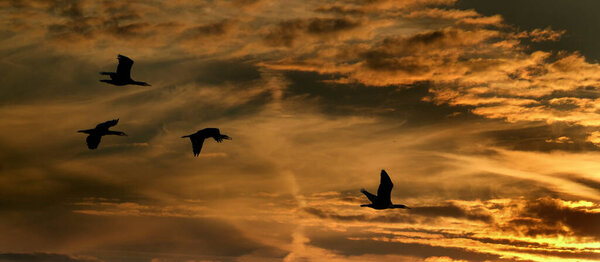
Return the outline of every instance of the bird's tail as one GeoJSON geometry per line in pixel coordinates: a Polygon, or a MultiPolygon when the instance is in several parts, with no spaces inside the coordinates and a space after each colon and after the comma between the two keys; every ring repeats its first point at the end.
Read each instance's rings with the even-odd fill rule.
{"type": "Polygon", "coordinates": [[[360,207],[369,207],[370,204],[361,204],[360,207]]]}
{"type": "Polygon", "coordinates": [[[226,135],[222,134],[220,134],[216,139],[217,142],[222,142],[224,138],[225,139],[228,140],[232,140],[232,138],[226,135]]]}
{"type": "Polygon", "coordinates": [[[100,72],[101,75],[110,75],[113,73],[109,72],[100,72]]]}
{"type": "Polygon", "coordinates": [[[184,136],[180,137],[182,138],[186,138],[192,136],[190,135],[186,135],[184,136]]]}

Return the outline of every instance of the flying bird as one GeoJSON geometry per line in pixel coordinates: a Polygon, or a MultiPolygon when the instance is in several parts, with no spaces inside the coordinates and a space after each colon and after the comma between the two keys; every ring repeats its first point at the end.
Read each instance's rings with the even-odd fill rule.
{"type": "Polygon", "coordinates": [[[206,128],[201,130],[200,130],[195,133],[190,135],[182,136],[182,138],[189,137],[192,143],[194,156],[198,156],[202,148],[204,140],[211,137],[216,141],[220,143],[225,139],[231,140],[232,138],[226,135],[220,133],[219,128],[206,128]]]}
{"type": "Polygon", "coordinates": [[[100,75],[106,75],[110,76],[111,80],[105,79],[99,81],[119,86],[129,85],[127,84],[146,86],[150,86],[150,84],[143,82],[133,80],[130,75],[132,66],[134,61],[127,57],[119,54],[117,58],[119,61],[116,72],[101,72],[100,75]]]}
{"type": "Polygon", "coordinates": [[[110,127],[114,126],[118,123],[119,119],[116,119],[108,121],[98,124],[94,129],[80,130],[76,132],[79,132],[89,134],[86,140],[89,149],[96,149],[101,141],[101,137],[105,135],[109,135],[128,136],[124,132],[116,131],[109,130],[110,127]]]}
{"type": "Polygon", "coordinates": [[[369,204],[364,204],[360,207],[369,207],[375,209],[381,209],[402,208],[411,209],[404,205],[396,205],[392,204],[391,199],[391,191],[393,187],[393,184],[389,176],[384,169],[381,172],[381,178],[379,187],[377,192],[377,196],[370,193],[364,189],[361,189],[361,192],[366,195],[366,197],[373,203],[369,204]]]}

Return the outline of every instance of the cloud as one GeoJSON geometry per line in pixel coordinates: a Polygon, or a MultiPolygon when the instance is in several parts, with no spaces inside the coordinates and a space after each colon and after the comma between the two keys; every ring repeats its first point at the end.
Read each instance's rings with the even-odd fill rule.
{"type": "Polygon", "coordinates": [[[136,257],[140,261],[223,260],[256,261],[302,260],[357,261],[504,261],[567,258],[595,259],[596,231],[591,223],[596,218],[598,195],[596,129],[598,66],[577,53],[532,50],[529,44],[569,37],[565,32],[548,28],[521,31],[500,16],[453,8],[453,0],[401,0],[317,2],[237,1],[224,2],[179,0],[166,2],[56,1],[0,2],[5,13],[0,43],[2,81],[8,88],[0,89],[0,214],[0,246],[11,252],[33,250],[95,255],[101,259],[136,257]],[[378,170],[387,169],[394,180],[393,202],[406,204],[414,209],[378,211],[358,207],[367,200],[358,192],[361,187],[378,188],[378,170]],[[106,86],[98,82],[98,71],[113,70],[118,52],[135,59],[133,77],[153,84],[147,88],[106,86]],[[89,151],[77,130],[120,117],[119,129],[131,135],[126,138],[106,137],[98,150],[89,151]],[[192,157],[189,141],[179,138],[204,127],[217,127],[235,139],[222,144],[207,141],[200,157],[192,157]]]}
{"type": "Polygon", "coordinates": [[[431,246],[426,244],[406,243],[390,241],[376,241],[368,239],[350,239],[331,237],[312,237],[311,244],[319,247],[337,251],[347,256],[354,256],[366,254],[384,254],[391,253],[391,250],[396,250],[393,252],[400,252],[405,255],[417,257],[424,259],[430,257],[434,254],[438,256],[444,256],[456,258],[463,258],[469,261],[501,261],[499,256],[482,253],[475,251],[470,251],[466,249],[458,248],[431,246]]]}
{"type": "Polygon", "coordinates": [[[600,144],[600,131],[594,131],[593,133],[592,131],[586,139],[587,142],[590,142],[596,145],[599,144],[600,144]]]}
{"type": "Polygon", "coordinates": [[[562,123],[556,123],[549,125],[542,123],[537,123],[530,125],[512,125],[511,128],[484,132],[484,136],[494,139],[494,145],[515,150],[551,152],[556,151],[580,152],[589,151],[595,151],[599,149],[587,139],[590,128],[577,125],[570,125],[562,123]]]}
{"type": "Polygon", "coordinates": [[[510,222],[520,229],[520,231],[532,236],[541,235],[555,235],[559,234],[564,235],[588,236],[595,237],[597,240],[600,235],[600,229],[595,222],[600,215],[597,211],[593,211],[593,207],[571,207],[566,203],[557,199],[548,198],[544,198],[527,204],[521,214],[521,218],[510,222]]]}
{"type": "Polygon", "coordinates": [[[37,262],[47,261],[58,262],[99,262],[104,261],[99,259],[87,256],[74,256],[62,254],[48,253],[0,253],[0,261],[7,262],[16,262],[20,261],[37,262]]]}
{"type": "Polygon", "coordinates": [[[227,33],[231,28],[233,22],[229,20],[225,20],[214,23],[211,23],[203,25],[197,26],[184,30],[181,34],[181,38],[184,40],[196,40],[204,38],[204,37],[221,36],[227,33]]]}
{"type": "Polygon", "coordinates": [[[435,206],[424,206],[414,207],[410,209],[411,213],[427,216],[436,217],[449,217],[464,218],[472,220],[477,220],[485,222],[491,222],[492,218],[491,215],[484,213],[480,213],[471,211],[467,211],[453,204],[447,204],[449,205],[435,206]]]}
{"type": "Polygon", "coordinates": [[[315,18],[308,20],[301,20],[299,19],[280,22],[276,27],[272,29],[264,36],[264,40],[267,45],[274,46],[279,46],[292,47],[297,38],[301,37],[304,35],[329,35],[337,33],[337,32],[350,30],[359,26],[361,22],[343,18],[315,18]]]}
{"type": "Polygon", "coordinates": [[[566,32],[566,30],[553,30],[552,28],[548,27],[544,29],[541,29],[537,28],[529,32],[525,31],[521,32],[517,35],[517,37],[522,38],[530,38],[532,42],[553,41],[558,41],[566,32]]]}
{"type": "Polygon", "coordinates": [[[439,257],[433,256],[425,259],[425,262],[461,262],[466,260],[455,260],[449,257],[439,257]]]}

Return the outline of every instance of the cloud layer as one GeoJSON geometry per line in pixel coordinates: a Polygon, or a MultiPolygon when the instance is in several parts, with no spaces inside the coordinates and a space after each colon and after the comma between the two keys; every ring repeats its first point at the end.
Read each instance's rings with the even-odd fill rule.
{"type": "Polygon", "coordinates": [[[529,261],[598,261],[600,230],[596,224],[599,214],[598,146],[600,142],[597,113],[598,65],[579,52],[535,48],[569,39],[571,33],[553,25],[521,29],[498,14],[485,14],[450,0],[302,1],[86,1],[0,1],[0,64],[2,88],[0,92],[0,238],[0,261],[529,261]],[[359,188],[376,191],[379,170],[387,169],[395,185],[392,200],[412,207],[408,210],[376,211],[359,207],[366,201],[359,188]],[[133,79],[152,83],[151,87],[110,86],[99,82],[98,72],[114,70],[118,53],[134,58],[133,79]],[[130,137],[105,137],[97,150],[87,150],[84,136],[75,132],[114,118],[130,137]],[[199,157],[194,158],[189,141],[179,137],[205,127],[217,127],[234,139],[223,143],[207,141],[199,157]]]}

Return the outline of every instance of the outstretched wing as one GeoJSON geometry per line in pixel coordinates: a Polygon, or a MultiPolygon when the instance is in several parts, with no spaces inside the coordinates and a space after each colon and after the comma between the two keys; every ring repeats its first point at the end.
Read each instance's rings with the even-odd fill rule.
{"type": "Polygon", "coordinates": [[[216,138],[220,133],[220,132],[218,128],[205,128],[203,129],[198,131],[197,134],[205,138],[211,137],[216,138]]]}
{"type": "Polygon", "coordinates": [[[204,129],[199,131],[198,133],[205,138],[211,137],[216,141],[220,143],[224,140],[223,139],[231,140],[232,138],[227,135],[221,134],[219,129],[217,128],[206,128],[204,129]]]}
{"type": "Polygon", "coordinates": [[[107,130],[111,127],[117,125],[119,119],[115,119],[113,120],[107,121],[103,123],[98,124],[96,127],[96,129],[102,129],[107,130]]]}
{"type": "Polygon", "coordinates": [[[198,156],[200,153],[203,145],[204,139],[205,138],[194,136],[190,136],[190,139],[192,143],[194,156],[198,156]]]}
{"type": "Polygon", "coordinates": [[[134,62],[129,58],[125,56],[119,54],[118,57],[119,63],[117,67],[117,71],[116,72],[119,77],[125,79],[130,79],[130,73],[132,66],[134,62]]]}
{"type": "Polygon", "coordinates": [[[364,189],[361,189],[361,191],[372,203],[376,203],[377,201],[377,196],[374,195],[370,193],[364,189]]]}
{"type": "Polygon", "coordinates": [[[393,187],[393,184],[389,176],[384,169],[381,172],[381,177],[380,184],[379,186],[377,195],[379,199],[383,201],[387,201],[391,202],[391,191],[393,187]]]}
{"type": "Polygon", "coordinates": [[[101,140],[101,136],[97,135],[90,135],[86,138],[86,142],[89,149],[96,149],[98,146],[101,140]]]}

